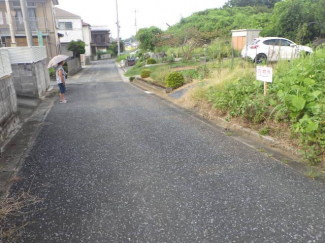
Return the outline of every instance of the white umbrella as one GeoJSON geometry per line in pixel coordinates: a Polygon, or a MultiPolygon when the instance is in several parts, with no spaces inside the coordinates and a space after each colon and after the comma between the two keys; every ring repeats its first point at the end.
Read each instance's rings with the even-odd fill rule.
{"type": "Polygon", "coordinates": [[[57,55],[59,56],[54,56],[56,57],[52,58],[48,65],[48,68],[55,67],[57,66],[57,64],[63,61],[64,61],[69,58],[69,56],[63,55],[57,55]]]}

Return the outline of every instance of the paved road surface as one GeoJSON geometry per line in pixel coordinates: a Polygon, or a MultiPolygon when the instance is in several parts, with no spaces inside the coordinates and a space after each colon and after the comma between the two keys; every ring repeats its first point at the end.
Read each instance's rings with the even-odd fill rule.
{"type": "Polygon", "coordinates": [[[23,178],[14,188],[15,192],[30,190],[31,194],[43,199],[25,218],[29,223],[18,242],[59,242],[116,243],[135,242],[152,243],[245,242],[249,243],[274,242],[325,242],[325,185],[308,179],[276,161],[237,141],[233,138],[180,110],[169,105],[153,95],[144,92],[128,83],[122,82],[112,61],[95,62],[79,79],[79,84],[70,85],[67,94],[68,104],[60,104],[56,101],[36,142],[20,173],[23,178]]]}

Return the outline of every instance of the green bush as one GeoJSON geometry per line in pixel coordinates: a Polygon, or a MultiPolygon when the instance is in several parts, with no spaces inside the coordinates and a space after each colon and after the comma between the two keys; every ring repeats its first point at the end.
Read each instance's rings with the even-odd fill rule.
{"type": "Polygon", "coordinates": [[[129,81],[132,82],[134,81],[135,77],[133,77],[133,76],[129,78],[129,81]]]}
{"type": "Polygon", "coordinates": [[[141,74],[140,74],[142,78],[146,78],[150,77],[151,71],[149,69],[145,69],[141,71],[141,74]]]}
{"type": "Polygon", "coordinates": [[[50,77],[54,78],[56,76],[56,72],[55,69],[51,67],[50,69],[49,67],[49,71],[50,77]]]}
{"type": "Polygon", "coordinates": [[[153,58],[148,58],[147,61],[148,66],[149,65],[156,64],[157,63],[155,59],[153,58]]]}
{"type": "Polygon", "coordinates": [[[177,72],[173,72],[169,74],[166,79],[166,86],[169,87],[170,87],[174,89],[181,87],[184,83],[185,81],[184,77],[181,73],[177,72]]]}

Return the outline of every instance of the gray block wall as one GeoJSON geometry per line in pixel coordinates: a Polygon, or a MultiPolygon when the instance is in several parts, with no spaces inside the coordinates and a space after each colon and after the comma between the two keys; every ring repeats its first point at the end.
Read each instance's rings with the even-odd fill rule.
{"type": "Polygon", "coordinates": [[[0,149],[2,143],[6,138],[9,135],[19,122],[19,119],[17,115],[17,99],[16,94],[12,80],[12,77],[8,76],[7,77],[1,78],[0,81],[0,149]]]}
{"type": "Polygon", "coordinates": [[[49,89],[50,85],[50,79],[49,72],[47,66],[46,59],[43,60],[36,63],[20,64],[13,64],[12,67],[13,72],[12,75],[14,85],[17,95],[24,96],[39,98],[43,96],[45,92],[49,89]]]}
{"type": "Polygon", "coordinates": [[[77,58],[67,61],[68,68],[68,72],[69,76],[71,76],[81,71],[82,69],[81,63],[79,58],[77,58]]]}

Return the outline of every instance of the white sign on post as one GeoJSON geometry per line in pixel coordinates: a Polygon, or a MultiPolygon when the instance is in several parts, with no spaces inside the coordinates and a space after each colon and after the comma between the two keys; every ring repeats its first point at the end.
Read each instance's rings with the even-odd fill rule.
{"type": "Polygon", "coordinates": [[[257,66],[256,69],[256,79],[260,81],[271,83],[273,82],[273,68],[269,67],[261,66],[257,66]]]}

